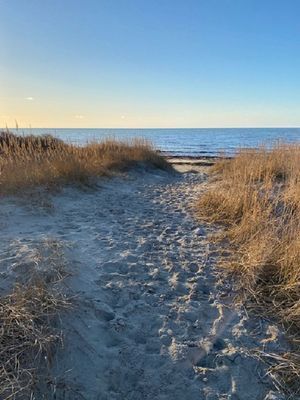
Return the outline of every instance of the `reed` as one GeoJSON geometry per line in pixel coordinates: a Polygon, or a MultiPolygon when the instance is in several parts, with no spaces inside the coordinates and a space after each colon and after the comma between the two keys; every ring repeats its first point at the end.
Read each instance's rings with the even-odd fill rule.
{"type": "Polygon", "coordinates": [[[0,193],[11,193],[35,186],[55,186],[70,183],[89,183],[94,177],[107,176],[140,165],[164,169],[170,168],[166,160],[155,151],[151,144],[141,139],[129,141],[125,143],[114,140],[90,143],[82,147],[68,144],[50,135],[42,136],[18,136],[8,132],[1,132],[0,137],[0,193]]]}

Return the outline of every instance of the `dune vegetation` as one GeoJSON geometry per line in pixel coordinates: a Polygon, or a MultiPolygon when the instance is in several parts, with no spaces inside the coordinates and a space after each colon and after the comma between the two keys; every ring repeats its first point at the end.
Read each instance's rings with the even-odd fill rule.
{"type": "MultiPolygon", "coordinates": [[[[278,143],[270,149],[264,147],[254,150],[241,150],[234,159],[218,161],[213,168],[208,190],[203,193],[196,205],[197,216],[203,221],[216,224],[221,228],[213,239],[217,244],[217,248],[224,256],[220,258],[220,266],[230,272],[237,278],[235,282],[250,303],[255,305],[255,309],[267,316],[278,319],[286,328],[295,346],[299,349],[300,307],[300,146],[295,144],[278,143]]],[[[290,372],[294,372],[294,378],[299,381],[300,357],[295,355],[293,359],[293,370],[290,363],[285,364],[290,371],[287,375],[291,378],[290,372]]]]}
{"type": "Polygon", "coordinates": [[[0,347],[0,399],[31,398],[31,389],[38,379],[38,372],[43,367],[47,369],[51,363],[52,351],[53,347],[62,340],[60,331],[54,328],[59,311],[67,308],[69,304],[67,299],[61,294],[55,291],[52,287],[41,280],[40,282],[36,283],[31,282],[27,285],[18,285],[11,294],[0,298],[0,322],[1,326],[0,347]]]}
{"type": "MultiPolygon", "coordinates": [[[[45,398],[37,396],[35,389],[41,385],[52,393],[53,384],[50,369],[57,350],[61,350],[63,343],[63,336],[61,330],[61,315],[66,312],[72,307],[71,300],[64,287],[64,280],[69,275],[68,264],[64,254],[64,248],[61,241],[47,238],[35,243],[34,258],[33,264],[27,261],[19,254],[22,269],[22,273],[16,273],[16,266],[11,265],[11,271],[14,271],[14,281],[5,283],[5,261],[1,266],[2,281],[1,285],[0,310],[0,399],[7,400],[45,398]]],[[[14,252],[18,254],[17,247],[14,252]]]]}
{"type": "Polygon", "coordinates": [[[162,169],[170,168],[166,160],[155,151],[151,144],[141,139],[134,140],[127,142],[120,142],[112,139],[99,142],[89,143],[82,147],[66,143],[50,135],[38,136],[20,136],[7,132],[1,132],[0,137],[0,193],[12,193],[32,187],[41,185],[49,187],[69,183],[89,183],[92,178],[100,176],[107,176],[141,164],[162,169]]]}

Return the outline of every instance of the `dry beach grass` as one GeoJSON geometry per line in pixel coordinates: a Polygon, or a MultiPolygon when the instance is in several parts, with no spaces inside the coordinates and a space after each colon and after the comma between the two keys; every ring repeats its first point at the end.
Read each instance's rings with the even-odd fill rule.
{"type": "MultiPolygon", "coordinates": [[[[238,277],[236,282],[248,299],[254,300],[256,306],[263,314],[278,318],[283,323],[293,339],[296,349],[299,347],[300,307],[300,159],[300,145],[277,143],[272,149],[262,148],[255,150],[241,150],[234,159],[219,161],[213,168],[213,178],[207,191],[202,195],[197,203],[197,213],[200,219],[210,223],[217,223],[222,227],[221,232],[216,238],[219,246],[227,253],[221,258],[220,265],[238,277]]],[[[285,362],[286,368],[277,368],[278,372],[283,372],[291,388],[299,379],[300,366],[299,357],[293,357],[293,368],[285,362]]],[[[285,361],[291,357],[284,355],[285,361]]]]}
{"type": "MultiPolygon", "coordinates": [[[[45,379],[52,362],[53,356],[57,347],[62,344],[62,336],[59,326],[59,316],[61,312],[68,310],[71,305],[70,300],[65,294],[61,285],[68,274],[61,243],[48,239],[41,241],[33,251],[33,262],[31,263],[14,248],[14,253],[19,256],[23,272],[17,273],[18,268],[11,262],[11,268],[14,277],[11,283],[2,285],[4,291],[0,298],[0,399],[34,399],[33,390],[34,386],[45,379]]],[[[3,265],[1,278],[5,281],[5,266],[3,265]]]]}
{"type": "Polygon", "coordinates": [[[0,397],[4,399],[26,398],[30,398],[31,389],[37,378],[38,369],[45,363],[46,368],[51,362],[51,350],[54,344],[58,342],[61,338],[60,332],[52,327],[54,318],[60,310],[68,306],[68,301],[60,294],[54,291],[44,282],[40,281],[39,283],[31,284],[24,286],[17,286],[11,294],[0,299],[0,321],[1,325],[0,348],[0,397]]]}
{"type": "Polygon", "coordinates": [[[12,193],[35,186],[45,185],[49,187],[62,184],[77,183],[88,183],[93,177],[110,175],[117,171],[121,171],[127,168],[142,164],[163,169],[169,168],[168,163],[153,148],[151,144],[141,139],[125,143],[114,140],[109,140],[87,144],[82,147],[64,143],[50,135],[42,136],[18,136],[6,131],[0,134],[0,192],[5,193],[12,193]]]}

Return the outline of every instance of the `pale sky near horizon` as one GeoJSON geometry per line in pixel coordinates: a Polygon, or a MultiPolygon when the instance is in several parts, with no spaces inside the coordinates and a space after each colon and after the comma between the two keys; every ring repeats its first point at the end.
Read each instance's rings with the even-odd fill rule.
{"type": "Polygon", "coordinates": [[[277,127],[300,126],[300,0],[73,0],[0,0],[0,127],[15,127],[15,119],[21,127],[133,127],[277,127]]]}

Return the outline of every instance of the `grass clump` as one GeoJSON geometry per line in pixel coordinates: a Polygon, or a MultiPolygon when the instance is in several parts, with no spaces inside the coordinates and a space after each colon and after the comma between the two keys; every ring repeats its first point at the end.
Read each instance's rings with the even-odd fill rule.
{"type": "Polygon", "coordinates": [[[50,135],[40,136],[18,136],[8,132],[1,132],[0,137],[0,192],[8,193],[39,185],[54,186],[67,183],[88,183],[91,178],[108,175],[140,164],[146,166],[164,169],[170,168],[166,160],[156,152],[149,142],[140,139],[125,143],[114,140],[106,140],[102,142],[91,143],[81,147],[66,143],[50,135]]]}
{"type": "Polygon", "coordinates": [[[269,150],[265,148],[248,151],[241,150],[234,159],[219,162],[212,168],[213,179],[208,190],[203,194],[197,203],[197,214],[202,220],[220,224],[223,228],[223,232],[220,237],[224,245],[232,249],[231,256],[228,260],[221,260],[224,265],[239,274],[243,280],[243,285],[253,289],[258,287],[265,288],[264,297],[267,301],[267,291],[271,295],[274,286],[276,291],[270,300],[273,305],[278,304],[275,300],[280,298],[280,313],[285,321],[300,325],[300,320],[296,319],[295,301],[300,299],[300,149],[299,145],[279,144],[269,150]]]}
{"type": "MultiPolygon", "coordinates": [[[[61,313],[67,311],[71,306],[71,300],[65,293],[64,280],[69,274],[63,248],[63,244],[55,239],[48,238],[41,241],[34,250],[33,255],[34,265],[30,264],[14,277],[17,283],[13,286],[9,283],[4,286],[0,299],[0,400],[31,399],[42,398],[38,395],[41,388],[45,389],[51,398],[53,389],[51,385],[53,378],[51,374],[51,368],[56,350],[62,346],[63,340],[63,334],[59,328],[61,313]]],[[[22,253],[19,254],[21,262],[22,253]]],[[[15,251],[18,255],[18,247],[15,251]]]]}
{"type": "MultiPolygon", "coordinates": [[[[196,205],[197,216],[203,221],[218,224],[221,229],[215,238],[226,256],[220,258],[220,266],[235,274],[237,284],[247,298],[255,302],[256,306],[262,313],[279,319],[287,329],[293,340],[297,354],[300,354],[299,342],[300,314],[300,145],[278,143],[270,149],[263,147],[253,150],[241,150],[234,159],[218,161],[212,169],[212,179],[207,191],[203,193],[196,205]]],[[[292,374],[298,382],[297,386],[299,389],[300,363],[298,356],[298,367],[295,369],[295,359],[288,378],[293,380],[292,374]]]]}
{"type": "Polygon", "coordinates": [[[34,384],[38,379],[38,370],[43,365],[47,368],[51,363],[52,348],[61,338],[61,333],[53,328],[53,319],[60,310],[68,307],[68,302],[64,296],[50,289],[48,285],[41,281],[27,285],[17,285],[12,293],[0,299],[0,324],[1,328],[0,335],[0,399],[30,398],[34,384]]]}

